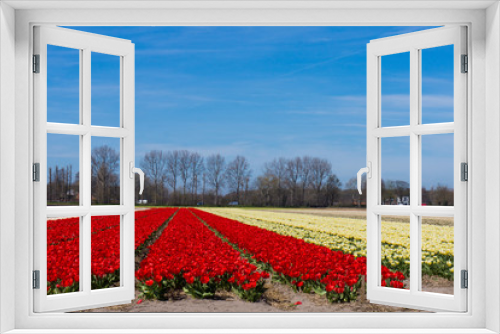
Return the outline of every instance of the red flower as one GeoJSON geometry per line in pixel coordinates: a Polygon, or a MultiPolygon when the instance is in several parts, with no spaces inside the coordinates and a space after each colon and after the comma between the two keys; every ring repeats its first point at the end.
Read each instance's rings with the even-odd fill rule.
{"type": "Polygon", "coordinates": [[[210,277],[206,276],[202,276],[202,278],[200,280],[202,284],[206,284],[210,281],[210,277]]]}
{"type": "Polygon", "coordinates": [[[298,301],[294,304],[297,305],[302,305],[302,302],[300,301],[298,301]]]}
{"type": "Polygon", "coordinates": [[[155,283],[154,282],[151,278],[150,280],[148,280],[145,282],[147,286],[151,286],[155,283]]]}
{"type": "Polygon", "coordinates": [[[143,299],[139,299],[137,302],[137,304],[141,304],[143,301],[143,299]]]}
{"type": "Polygon", "coordinates": [[[163,277],[160,275],[155,275],[155,276],[154,280],[159,283],[163,280],[163,277]]]}
{"type": "Polygon", "coordinates": [[[301,287],[305,284],[303,283],[305,282],[301,281],[296,284],[298,287],[301,287]]]}

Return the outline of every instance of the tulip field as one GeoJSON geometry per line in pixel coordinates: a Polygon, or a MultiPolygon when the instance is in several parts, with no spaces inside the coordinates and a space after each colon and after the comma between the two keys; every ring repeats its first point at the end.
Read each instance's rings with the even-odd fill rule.
{"type": "MultiPolygon", "coordinates": [[[[79,290],[79,218],[67,218],[47,221],[47,294],[53,294],[74,292],[79,290]]],[[[120,216],[96,216],[91,218],[91,229],[92,233],[91,242],[92,289],[108,288],[119,282],[120,255],[119,251],[120,229],[120,216]]],[[[135,212],[135,249],[139,249],[152,234],[162,226],[177,210],[170,208],[135,212]]]]}
{"type": "MultiPolygon", "coordinates": [[[[360,257],[366,256],[366,220],[349,218],[335,218],[303,214],[297,214],[282,212],[278,213],[265,211],[231,208],[212,208],[203,210],[211,213],[241,222],[245,224],[272,231],[281,235],[289,236],[345,253],[360,257]]],[[[453,226],[443,226],[422,224],[422,275],[433,275],[452,280],[454,271],[453,264],[454,235],[453,226]]],[[[383,265],[392,270],[399,271],[408,276],[409,270],[409,233],[410,225],[405,223],[382,220],[382,243],[383,265]]]]}
{"type": "MultiPolygon", "coordinates": [[[[141,299],[165,300],[174,291],[179,291],[198,299],[213,299],[218,292],[225,291],[249,302],[258,302],[270,284],[279,284],[292,291],[319,295],[332,303],[355,301],[359,295],[361,286],[366,279],[366,259],[363,247],[365,228],[362,224],[335,219],[328,224],[295,215],[295,218],[282,214],[235,209],[158,208],[135,212],[136,287],[141,299]]],[[[79,218],[48,220],[47,231],[47,289],[49,295],[79,291],[79,218]]],[[[120,285],[120,216],[98,216],[92,218],[92,265],[92,289],[101,289],[120,285]]],[[[405,288],[405,265],[395,265],[394,261],[404,262],[404,242],[396,237],[386,250],[394,249],[394,256],[388,255],[391,260],[382,266],[382,285],[395,288],[405,288]]]]}

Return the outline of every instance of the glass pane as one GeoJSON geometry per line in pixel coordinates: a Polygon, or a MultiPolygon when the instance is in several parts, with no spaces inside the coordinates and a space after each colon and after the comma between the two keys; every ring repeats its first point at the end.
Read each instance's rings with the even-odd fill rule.
{"type": "Polygon", "coordinates": [[[81,219],[78,217],[55,219],[47,218],[47,294],[56,294],[74,292],[79,291],[80,266],[79,261],[80,248],[79,239],[80,225],[81,219]]]}
{"type": "Polygon", "coordinates": [[[47,134],[47,168],[45,169],[47,172],[47,206],[58,205],[79,205],[79,157],[80,137],[76,135],[47,134]]]}
{"type": "Polygon", "coordinates": [[[381,126],[385,127],[392,126],[402,126],[410,124],[410,52],[396,54],[383,56],[382,55],[381,60],[381,126]]]}
{"type": "Polygon", "coordinates": [[[422,278],[421,291],[449,294],[453,294],[454,282],[454,217],[421,217],[422,251],[422,278]]]}
{"type": "Polygon", "coordinates": [[[91,59],[91,78],[92,82],[91,95],[92,102],[91,120],[92,125],[120,127],[120,57],[116,56],[92,52],[91,59]]]}
{"type": "Polygon", "coordinates": [[[121,216],[94,216],[91,220],[92,227],[91,248],[91,265],[92,281],[91,285],[93,290],[102,289],[120,286],[120,232],[121,216]]]}
{"type": "Polygon", "coordinates": [[[91,140],[92,149],[91,158],[92,180],[92,205],[120,205],[120,138],[97,137],[93,136],[91,140]]]}
{"type": "Polygon", "coordinates": [[[422,123],[429,123],[450,122],[454,122],[454,46],[451,45],[421,50],[422,86],[422,123]]]}
{"type": "Polygon", "coordinates": [[[421,137],[422,149],[422,205],[450,206],[454,205],[454,134],[438,134],[436,135],[424,135],[421,137]]]}
{"type": "Polygon", "coordinates": [[[80,102],[79,98],[80,90],[79,76],[80,70],[80,50],[50,45],[47,45],[47,122],[79,124],[80,120],[80,102]]]}
{"type": "Polygon", "coordinates": [[[409,216],[381,216],[381,282],[381,286],[396,288],[409,288],[410,261],[410,220],[409,216]]]}
{"type": "Polygon", "coordinates": [[[392,137],[381,139],[381,175],[382,179],[381,186],[381,205],[410,205],[410,188],[409,184],[410,168],[410,144],[409,137],[392,137]]]}

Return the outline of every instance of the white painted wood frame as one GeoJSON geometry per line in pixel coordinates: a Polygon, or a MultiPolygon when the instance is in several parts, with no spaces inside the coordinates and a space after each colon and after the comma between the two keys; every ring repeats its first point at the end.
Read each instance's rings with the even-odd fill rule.
{"type": "Polygon", "coordinates": [[[34,74],[34,162],[40,163],[40,181],[34,183],[34,270],[40,270],[40,289],[34,289],[34,312],[70,311],[95,307],[102,305],[129,303],[134,297],[135,286],[134,271],[134,179],[129,177],[129,162],[134,162],[134,44],[126,40],[55,27],[34,26],[34,54],[40,55],[40,72],[34,74]],[[79,50],[80,58],[80,120],[78,124],[47,123],[47,75],[47,44],[79,50]],[[47,295],[47,218],[62,218],[64,217],[80,217],[79,247],[80,271],[80,291],[76,292],[52,295],[47,295]],[[75,135],[79,137],[79,154],[80,206],[47,206],[47,137],[48,133],[53,134],[75,135]],[[91,217],[98,215],[117,215],[121,216],[120,231],[120,286],[111,288],[96,290],[91,290],[91,217]],[[92,52],[114,55],[120,57],[120,128],[91,126],[91,60],[92,52]],[[91,206],[91,142],[92,136],[114,137],[120,139],[120,205],[91,206]]]}
{"type": "Polygon", "coordinates": [[[467,55],[467,28],[463,26],[453,26],[433,29],[370,41],[367,47],[367,161],[372,167],[372,177],[367,179],[367,298],[372,302],[435,311],[454,311],[463,312],[467,310],[467,290],[461,288],[461,270],[467,270],[467,182],[461,181],[461,163],[467,163],[467,73],[461,73],[461,55],[467,55]],[[434,293],[422,291],[421,284],[422,269],[421,240],[421,217],[434,216],[454,217],[454,295],[434,293]],[[422,124],[422,99],[421,50],[448,45],[454,45],[453,63],[454,73],[454,122],[448,123],[422,124]],[[424,135],[454,133],[454,207],[430,206],[423,206],[421,201],[422,177],[421,136],[424,135]],[[381,286],[382,215],[410,215],[410,289],[397,289],[381,286]],[[410,58],[410,126],[382,127],[381,85],[382,69],[382,56],[409,52],[410,58]],[[410,206],[381,205],[381,161],[382,139],[396,136],[409,138],[410,194],[410,206]]]}

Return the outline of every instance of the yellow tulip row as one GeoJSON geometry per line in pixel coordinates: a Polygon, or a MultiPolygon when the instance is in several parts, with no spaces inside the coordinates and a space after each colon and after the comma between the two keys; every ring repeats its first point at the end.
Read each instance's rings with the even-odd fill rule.
{"type": "MultiPolygon", "coordinates": [[[[366,221],[361,219],[324,217],[304,214],[280,213],[254,210],[231,208],[212,208],[203,210],[247,224],[273,231],[282,235],[292,236],[308,242],[320,245],[357,256],[366,256],[366,221]]],[[[446,269],[446,273],[440,275],[448,276],[449,272],[453,272],[452,264],[453,254],[453,227],[448,226],[422,225],[422,262],[428,265],[431,271],[446,269]]],[[[392,269],[405,270],[409,265],[410,250],[409,223],[387,222],[382,220],[382,262],[392,269]]]]}

